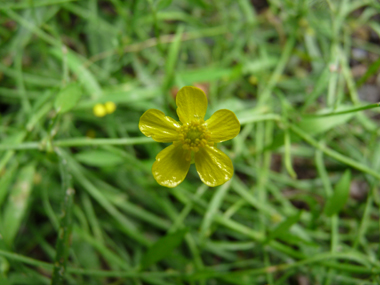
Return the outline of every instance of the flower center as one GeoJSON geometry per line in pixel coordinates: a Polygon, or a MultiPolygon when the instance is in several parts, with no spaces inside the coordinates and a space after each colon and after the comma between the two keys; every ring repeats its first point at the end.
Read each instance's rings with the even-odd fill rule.
{"type": "Polygon", "coordinates": [[[204,120],[195,119],[189,123],[182,126],[179,131],[179,141],[184,149],[191,150],[195,152],[199,151],[199,148],[206,146],[208,144],[213,144],[207,140],[211,139],[210,138],[210,133],[204,123],[204,120]]]}
{"type": "Polygon", "coordinates": [[[189,139],[193,142],[200,138],[202,134],[199,130],[200,129],[190,129],[187,133],[187,135],[186,135],[188,139],[189,139]]]}

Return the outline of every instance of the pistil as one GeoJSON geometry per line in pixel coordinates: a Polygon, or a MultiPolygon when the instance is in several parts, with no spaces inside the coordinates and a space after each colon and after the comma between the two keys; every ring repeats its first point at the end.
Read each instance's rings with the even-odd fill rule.
{"type": "Polygon", "coordinates": [[[213,142],[209,142],[210,137],[210,133],[204,123],[204,120],[200,119],[196,119],[187,124],[183,125],[179,131],[179,139],[178,143],[182,143],[182,147],[186,150],[190,150],[196,152],[201,148],[208,144],[213,146],[213,142]]]}

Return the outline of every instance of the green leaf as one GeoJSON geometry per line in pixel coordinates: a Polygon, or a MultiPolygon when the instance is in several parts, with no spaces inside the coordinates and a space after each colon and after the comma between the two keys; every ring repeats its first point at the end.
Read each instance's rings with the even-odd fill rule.
{"type": "Polygon", "coordinates": [[[107,151],[103,150],[91,150],[87,151],[84,151],[79,153],[75,155],[75,158],[79,161],[90,166],[102,167],[106,167],[118,165],[124,162],[124,159],[120,156],[112,152],[107,151]]]}
{"type": "Polygon", "coordinates": [[[8,245],[12,244],[15,237],[24,218],[32,188],[34,174],[35,172],[35,165],[28,165],[21,169],[18,175],[18,179],[15,184],[9,196],[4,213],[3,219],[2,234],[4,240],[8,245]]]}
{"type": "Polygon", "coordinates": [[[298,213],[294,215],[289,217],[279,224],[268,236],[267,242],[277,237],[279,237],[285,234],[287,234],[292,225],[293,225],[299,221],[300,217],[301,217],[302,211],[299,211],[298,213]]]}
{"type": "MultiPolygon", "coordinates": [[[[100,103],[105,103],[109,101],[113,102],[117,104],[128,104],[129,107],[132,102],[148,104],[151,99],[155,98],[160,96],[160,91],[156,88],[131,88],[130,90],[124,91],[122,85],[114,87],[112,90],[105,90],[102,96],[96,99],[91,99],[81,100],[75,109],[77,110],[82,109],[92,109],[95,104],[100,103]]],[[[150,109],[147,105],[144,109],[150,109]]]]}
{"type": "MultiPolygon", "coordinates": [[[[326,132],[327,131],[345,123],[353,117],[356,113],[349,113],[340,115],[321,117],[304,117],[297,125],[301,129],[309,134],[314,135],[326,132]]],[[[334,112],[344,111],[350,107],[347,106],[343,108],[339,108],[334,112]]],[[[333,111],[326,109],[319,114],[330,113],[333,111]]]]}
{"type": "Polygon", "coordinates": [[[351,174],[350,170],[346,170],[342,177],[336,185],[335,190],[333,194],[327,201],[325,205],[324,212],[328,217],[333,216],[333,215],[338,213],[344,206],[349,196],[350,184],[351,178],[351,174]]]}
{"type": "Polygon", "coordinates": [[[172,2],[172,0],[159,0],[157,4],[157,10],[161,10],[167,8],[172,2]]]}
{"type": "Polygon", "coordinates": [[[180,50],[181,45],[181,41],[184,28],[180,25],[177,29],[175,34],[174,39],[169,48],[168,55],[166,59],[165,73],[166,72],[163,86],[167,87],[169,86],[173,78],[175,68],[180,50]]]}
{"type": "Polygon", "coordinates": [[[187,228],[176,231],[176,232],[167,235],[159,239],[156,243],[151,246],[142,258],[140,266],[141,266],[141,269],[145,269],[166,257],[171,254],[174,249],[179,246],[187,232],[187,228]]]}
{"type": "Polygon", "coordinates": [[[312,241],[305,240],[304,238],[298,235],[290,233],[291,232],[287,232],[282,234],[280,235],[282,236],[278,236],[277,239],[283,241],[292,245],[301,245],[301,244],[317,248],[320,246],[318,244],[312,241]]]}
{"type": "Polygon", "coordinates": [[[5,174],[2,176],[0,176],[0,208],[9,191],[9,186],[13,180],[15,176],[17,168],[17,164],[15,162],[13,165],[5,170],[5,174]]]}
{"type": "Polygon", "coordinates": [[[235,70],[231,68],[224,68],[216,66],[217,67],[209,67],[192,70],[179,71],[177,75],[181,81],[186,85],[191,85],[195,83],[204,82],[209,82],[216,81],[223,78],[227,78],[231,76],[231,75],[235,70]]]}
{"type": "Polygon", "coordinates": [[[318,79],[315,79],[315,84],[311,93],[307,94],[305,98],[305,103],[303,108],[304,110],[310,105],[315,102],[316,99],[327,89],[331,73],[328,66],[326,66],[326,67],[320,75],[318,79]]]}
{"type": "Polygon", "coordinates": [[[98,82],[96,77],[86,68],[85,59],[71,50],[67,50],[66,52],[63,52],[62,49],[54,48],[50,51],[54,56],[63,61],[67,60],[67,64],[69,68],[77,77],[79,81],[82,85],[85,91],[89,94],[92,99],[95,99],[101,96],[103,92],[101,87],[98,82]]]}
{"type": "Polygon", "coordinates": [[[74,107],[75,107],[78,102],[83,94],[81,88],[78,83],[71,83],[61,90],[58,94],[55,101],[54,106],[57,112],[64,113],[69,111],[74,107]]]}
{"type": "Polygon", "coordinates": [[[357,88],[361,86],[373,75],[378,72],[378,71],[380,67],[380,57],[379,59],[372,63],[368,68],[365,74],[356,82],[356,86],[357,88]]]}

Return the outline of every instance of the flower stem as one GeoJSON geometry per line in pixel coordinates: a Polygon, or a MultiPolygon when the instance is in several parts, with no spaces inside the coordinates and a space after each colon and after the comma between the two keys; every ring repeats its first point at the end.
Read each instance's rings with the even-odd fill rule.
{"type": "MultiPolygon", "coordinates": [[[[53,146],[62,147],[87,146],[113,145],[132,145],[139,144],[154,143],[155,141],[150,138],[146,137],[138,137],[134,138],[126,138],[108,139],[98,138],[100,139],[80,138],[76,138],[60,140],[56,140],[51,142],[53,146]]],[[[0,151],[11,150],[17,150],[40,149],[44,149],[44,143],[38,142],[24,142],[26,143],[12,144],[0,144],[0,151]]]]}
{"type": "Polygon", "coordinates": [[[380,103],[373,103],[375,104],[364,105],[366,106],[357,107],[353,108],[338,112],[335,112],[323,114],[306,114],[303,116],[312,117],[323,117],[339,115],[350,113],[354,113],[360,111],[375,108],[380,107],[380,103]]]}
{"type": "Polygon", "coordinates": [[[378,179],[380,179],[380,174],[373,170],[367,166],[350,158],[343,155],[325,146],[317,141],[295,125],[289,124],[289,128],[296,134],[306,141],[308,143],[316,148],[320,150],[327,155],[339,161],[356,169],[365,173],[369,174],[378,179]]]}
{"type": "Polygon", "coordinates": [[[64,275],[66,271],[66,266],[70,244],[69,238],[70,236],[72,225],[72,221],[71,214],[73,206],[73,197],[75,192],[71,185],[71,177],[68,168],[66,159],[61,155],[61,150],[57,148],[56,152],[59,157],[60,163],[60,169],[62,181],[63,201],[61,214],[60,225],[58,232],[56,247],[56,253],[53,272],[51,283],[52,285],[56,285],[63,284],[64,280],[64,275]]]}

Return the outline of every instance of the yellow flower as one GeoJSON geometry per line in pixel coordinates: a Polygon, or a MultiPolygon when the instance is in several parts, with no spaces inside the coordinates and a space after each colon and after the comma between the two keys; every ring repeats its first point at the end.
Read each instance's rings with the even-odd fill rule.
{"type": "Polygon", "coordinates": [[[109,114],[113,113],[116,109],[116,104],[113,102],[112,102],[109,101],[105,103],[104,106],[106,110],[107,114],[109,114]]]}
{"type": "Polygon", "coordinates": [[[100,117],[104,117],[105,115],[113,113],[116,109],[116,104],[113,102],[112,102],[109,101],[104,104],[99,103],[94,106],[93,108],[93,112],[95,116],[100,117]]]}
{"type": "Polygon", "coordinates": [[[139,128],[142,133],[158,142],[174,142],[158,154],[152,168],[153,176],[160,185],[168,187],[174,187],[181,183],[185,178],[188,172],[191,162],[195,162],[196,169],[202,181],[209,186],[214,187],[222,184],[231,179],[233,172],[233,164],[229,157],[217,148],[214,144],[232,139],[240,133],[240,123],[233,112],[225,109],[219,110],[212,115],[207,121],[203,119],[206,113],[207,107],[207,98],[205,94],[201,89],[194,87],[187,86],[180,89],[176,97],[177,111],[180,122],[177,121],[167,116],[161,111],[154,109],[149,109],[140,117],[139,128]]]}
{"type": "Polygon", "coordinates": [[[100,117],[104,117],[107,113],[107,111],[103,104],[97,103],[99,104],[96,104],[93,108],[93,112],[95,116],[100,117]]]}

